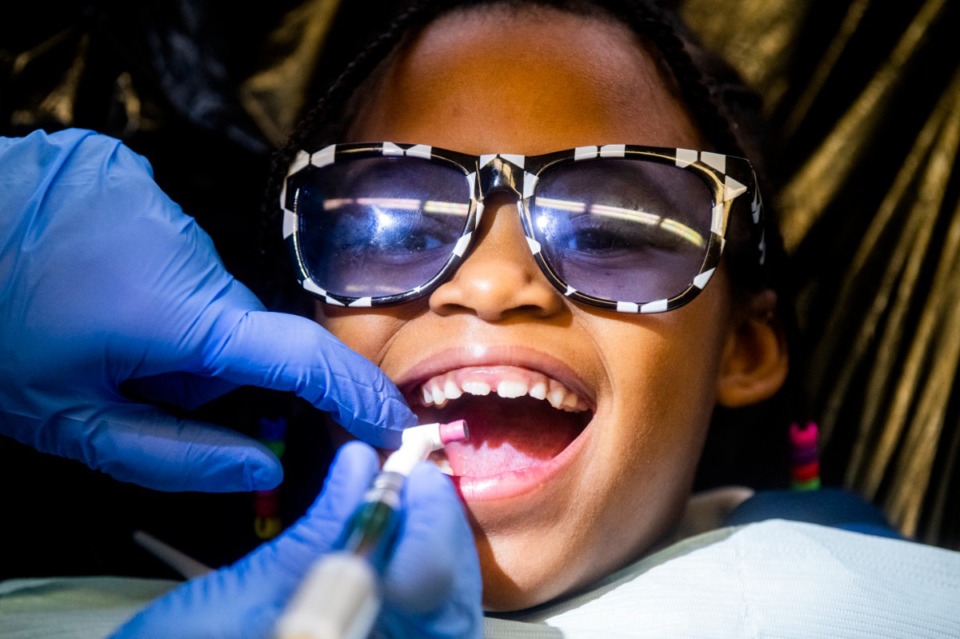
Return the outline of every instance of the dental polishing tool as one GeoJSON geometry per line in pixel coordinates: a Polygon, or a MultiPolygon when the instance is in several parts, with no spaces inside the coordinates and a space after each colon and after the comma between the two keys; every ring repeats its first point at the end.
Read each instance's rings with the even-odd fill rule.
{"type": "Polygon", "coordinates": [[[389,456],[358,507],[348,521],[335,551],[322,557],[312,566],[276,624],[276,639],[365,639],[369,634],[380,608],[378,574],[383,572],[389,559],[399,518],[401,490],[406,478],[415,466],[448,443],[467,440],[468,436],[467,424],[463,419],[447,423],[436,423],[416,426],[403,430],[401,446],[389,456]]]}

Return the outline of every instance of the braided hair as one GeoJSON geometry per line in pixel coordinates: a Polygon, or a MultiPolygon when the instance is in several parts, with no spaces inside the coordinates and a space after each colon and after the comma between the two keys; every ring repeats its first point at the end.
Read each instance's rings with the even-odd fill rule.
{"type": "MultiPolygon", "coordinates": [[[[284,145],[274,154],[263,206],[261,248],[265,278],[264,292],[274,309],[310,314],[307,299],[298,286],[281,236],[282,216],[279,201],[287,170],[300,148],[341,141],[355,109],[350,106],[374,77],[378,68],[417,33],[442,14],[459,10],[490,7],[520,10],[527,8],[550,8],[579,15],[601,17],[625,25],[648,49],[678,94],[704,138],[717,152],[748,157],[755,168],[761,192],[771,192],[763,168],[762,104],[758,96],[744,85],[738,74],[726,61],[704,48],[674,13],[652,0],[395,0],[392,18],[385,27],[372,33],[303,115],[284,145]]],[[[785,429],[769,428],[770,410],[761,408],[757,416],[747,420],[748,426],[729,427],[711,428],[711,434],[724,430],[731,435],[721,442],[707,440],[722,461],[701,463],[700,486],[735,481],[758,486],[783,485],[787,476],[779,471],[787,465],[779,458],[788,456],[785,429]],[[760,469],[743,459],[768,457],[760,469]],[[780,447],[783,455],[770,455],[770,446],[780,447]],[[738,468],[732,477],[725,468],[738,468]]],[[[742,249],[749,234],[745,225],[732,220],[725,257],[735,302],[748,299],[752,293],[769,287],[778,291],[779,311],[790,344],[795,325],[789,295],[785,295],[785,254],[778,226],[769,201],[765,201],[766,266],[759,270],[753,252],[742,249]]],[[[772,399],[777,421],[786,420],[782,415],[793,409],[793,390],[772,399]]],[[[732,418],[721,410],[720,421],[742,422],[740,415],[732,418]]]]}

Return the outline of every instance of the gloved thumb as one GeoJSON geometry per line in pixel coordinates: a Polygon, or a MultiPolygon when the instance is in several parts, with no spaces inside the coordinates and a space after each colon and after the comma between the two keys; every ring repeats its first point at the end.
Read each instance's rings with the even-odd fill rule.
{"type": "Polygon", "coordinates": [[[396,549],[387,568],[383,584],[384,611],[380,620],[380,628],[390,638],[445,639],[453,638],[464,639],[480,637],[483,630],[481,573],[473,536],[464,509],[450,479],[429,462],[416,466],[408,478],[404,491],[404,516],[402,532],[396,549]]]}
{"type": "Polygon", "coordinates": [[[379,466],[377,456],[373,449],[359,442],[350,442],[340,449],[331,467],[322,493],[304,516],[274,541],[264,545],[234,564],[189,581],[158,599],[131,619],[112,636],[116,639],[162,637],[204,637],[258,638],[270,637],[277,619],[307,571],[316,560],[331,549],[347,520],[360,502],[379,466]]]}

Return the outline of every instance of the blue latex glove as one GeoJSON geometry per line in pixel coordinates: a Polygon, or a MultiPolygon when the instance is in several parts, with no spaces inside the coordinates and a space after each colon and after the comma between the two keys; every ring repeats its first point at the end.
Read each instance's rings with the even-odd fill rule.
{"type": "MultiPolygon", "coordinates": [[[[113,639],[161,637],[248,638],[270,638],[276,621],[312,564],[333,546],[378,469],[378,459],[372,448],[360,442],[351,442],[340,448],[320,497],[303,518],[275,540],[265,544],[234,565],[186,582],[146,607],[117,631],[113,639]]],[[[396,550],[384,576],[383,605],[374,633],[393,638],[445,638],[468,639],[482,634],[481,585],[479,566],[471,532],[451,482],[430,463],[420,463],[410,475],[402,493],[403,521],[396,550]]]]}
{"type": "Polygon", "coordinates": [[[0,139],[0,432],[44,452],[77,459],[116,478],[161,490],[229,491],[272,488],[283,478],[280,463],[265,447],[228,429],[175,417],[157,407],[128,400],[118,389],[124,381],[139,380],[137,390],[153,401],[193,408],[241,384],[295,392],[332,416],[356,436],[378,446],[396,447],[401,429],[416,422],[394,385],[374,366],[307,318],[267,312],[253,294],[226,272],[208,235],[155,185],[149,163],[114,139],[78,129],[49,134],[37,132],[23,138],[0,139]]]}

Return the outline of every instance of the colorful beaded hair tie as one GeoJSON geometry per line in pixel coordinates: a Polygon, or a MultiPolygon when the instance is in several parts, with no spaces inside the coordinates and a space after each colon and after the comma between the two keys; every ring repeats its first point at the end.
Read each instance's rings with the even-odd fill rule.
{"type": "MultiPolygon", "coordinates": [[[[280,516],[279,487],[268,490],[254,491],[254,532],[258,538],[266,540],[276,537],[282,530],[282,522],[280,516]]],[[[276,419],[262,418],[259,423],[259,439],[281,460],[285,451],[285,443],[287,424],[283,416],[276,419]]]]}
{"type": "Polygon", "coordinates": [[[820,469],[818,443],[819,428],[815,422],[809,421],[804,427],[796,423],[791,424],[789,431],[791,446],[791,485],[793,490],[813,490],[820,487],[820,469]]]}

